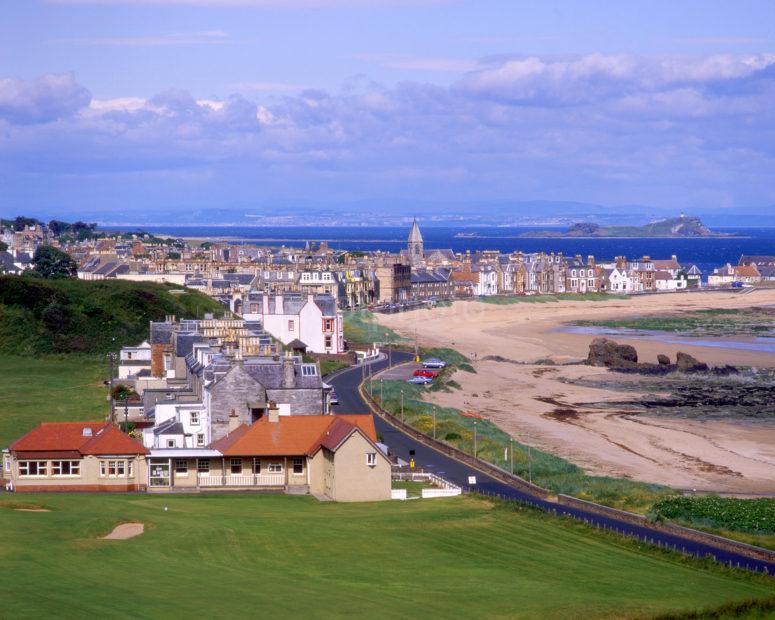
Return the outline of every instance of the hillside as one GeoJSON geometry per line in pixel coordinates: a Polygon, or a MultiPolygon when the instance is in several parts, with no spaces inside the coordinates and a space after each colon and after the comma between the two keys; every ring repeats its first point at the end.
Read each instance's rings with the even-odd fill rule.
{"type": "Polygon", "coordinates": [[[723,237],[732,235],[715,232],[706,227],[698,217],[681,216],[652,222],[642,226],[614,226],[604,227],[594,223],[578,222],[569,227],[567,231],[541,231],[525,233],[521,236],[528,237],[560,237],[564,238],[617,237],[621,238],[636,237],[668,237],[672,238],[695,237],[723,237]]]}
{"type": "Polygon", "coordinates": [[[225,308],[214,300],[198,292],[191,291],[175,294],[170,291],[180,288],[169,285],[120,281],[47,280],[30,277],[0,276],[0,353],[30,356],[66,353],[103,354],[125,345],[138,343],[148,337],[148,323],[152,320],[163,320],[166,315],[173,314],[180,317],[201,317],[206,311],[221,316],[225,308]]]}

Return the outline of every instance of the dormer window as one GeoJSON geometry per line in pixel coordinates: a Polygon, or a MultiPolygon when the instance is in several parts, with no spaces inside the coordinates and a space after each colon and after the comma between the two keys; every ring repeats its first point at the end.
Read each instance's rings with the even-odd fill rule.
{"type": "Polygon", "coordinates": [[[317,376],[317,366],[314,364],[302,364],[301,369],[302,367],[302,376],[317,376]]]}

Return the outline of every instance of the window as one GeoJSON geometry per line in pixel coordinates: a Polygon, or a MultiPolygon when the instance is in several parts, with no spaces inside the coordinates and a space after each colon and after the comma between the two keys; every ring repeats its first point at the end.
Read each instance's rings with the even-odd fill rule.
{"type": "Polygon", "coordinates": [[[135,477],[134,476],[134,463],[132,460],[128,460],[130,461],[127,461],[127,476],[131,478],[135,477]]]}
{"type": "Polygon", "coordinates": [[[293,457],[293,475],[302,475],[304,472],[303,459],[299,457],[293,457]]]}
{"type": "Polygon", "coordinates": [[[127,359],[130,360],[132,359],[132,354],[131,352],[127,352],[127,359]]]}
{"type": "Polygon", "coordinates": [[[47,476],[47,461],[19,461],[19,476],[47,476]]]}
{"type": "Polygon", "coordinates": [[[169,439],[166,441],[167,447],[168,448],[175,448],[175,440],[173,439],[169,439]]]}
{"type": "Polygon", "coordinates": [[[196,426],[200,425],[200,421],[199,412],[193,410],[190,414],[190,424],[196,426]]]}
{"type": "Polygon", "coordinates": [[[200,473],[210,473],[210,459],[199,459],[197,463],[197,471],[200,473]]]}
{"type": "Polygon", "coordinates": [[[242,459],[238,458],[232,458],[230,462],[230,470],[231,474],[236,474],[238,475],[242,473],[242,459]]]}
{"type": "Polygon", "coordinates": [[[282,473],[283,469],[283,467],[281,463],[277,462],[273,463],[269,463],[268,468],[268,472],[271,473],[282,473]]]}
{"type": "Polygon", "coordinates": [[[100,476],[105,477],[124,477],[126,474],[126,461],[122,460],[110,460],[106,461],[100,461],[100,476]]]}
{"type": "Polygon", "coordinates": [[[80,461],[52,461],[52,475],[57,476],[80,476],[80,461]]]}
{"type": "Polygon", "coordinates": [[[366,453],[366,457],[367,465],[371,467],[377,466],[376,465],[376,453],[372,452],[368,452],[370,453],[366,453]]]}
{"type": "Polygon", "coordinates": [[[325,348],[331,348],[332,344],[332,338],[330,335],[326,335],[325,338],[325,348]]]}
{"type": "Polygon", "coordinates": [[[302,364],[302,376],[317,376],[317,366],[314,364],[302,364]]]}
{"type": "Polygon", "coordinates": [[[100,461],[100,476],[102,477],[106,476],[106,462],[104,461],[100,461]]]}
{"type": "Polygon", "coordinates": [[[174,463],[175,465],[175,470],[174,470],[176,474],[188,474],[188,464],[186,459],[175,459],[174,463]]]}
{"type": "Polygon", "coordinates": [[[196,446],[199,447],[203,447],[205,444],[205,438],[204,433],[198,433],[196,437],[196,446]]]}
{"type": "Polygon", "coordinates": [[[293,320],[288,320],[288,331],[292,332],[295,328],[295,321],[293,320]]]}
{"type": "Polygon", "coordinates": [[[260,474],[261,472],[261,462],[259,458],[254,458],[253,461],[253,473],[256,474],[260,474]]]}
{"type": "Polygon", "coordinates": [[[324,331],[329,332],[333,331],[333,319],[324,319],[324,331]]]}

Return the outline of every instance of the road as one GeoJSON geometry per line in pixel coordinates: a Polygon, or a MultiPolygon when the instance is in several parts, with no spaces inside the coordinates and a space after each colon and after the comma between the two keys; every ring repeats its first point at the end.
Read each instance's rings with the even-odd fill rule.
{"type": "MultiPolygon", "coordinates": [[[[412,449],[417,467],[434,473],[464,488],[513,500],[525,502],[553,513],[572,517],[589,523],[594,526],[622,533],[664,547],[668,547],[701,557],[713,556],[719,562],[775,575],[775,562],[752,559],[746,556],[675,535],[661,532],[583,510],[559,505],[519,490],[495,479],[421,443],[392,426],[379,416],[375,415],[376,430],[392,453],[408,462],[412,449]],[[475,476],[476,485],[469,485],[470,476],[475,476]]],[[[359,393],[358,387],[368,369],[355,367],[326,380],[336,389],[340,404],[335,408],[335,413],[362,414],[373,413],[359,393]]],[[[411,360],[411,353],[393,352],[391,356],[393,364],[411,360]]],[[[371,372],[376,373],[388,367],[387,360],[371,363],[371,372]]],[[[375,381],[375,391],[379,383],[375,381]]]]}

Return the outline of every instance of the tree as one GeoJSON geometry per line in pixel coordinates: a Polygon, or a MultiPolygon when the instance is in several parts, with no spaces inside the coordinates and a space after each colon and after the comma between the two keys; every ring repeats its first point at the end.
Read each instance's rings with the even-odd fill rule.
{"type": "Polygon", "coordinates": [[[53,219],[48,223],[49,230],[57,237],[71,230],[71,225],[66,222],[53,219]]]}
{"type": "Polygon", "coordinates": [[[22,216],[17,216],[14,221],[14,230],[18,232],[23,230],[27,227],[42,223],[34,218],[30,218],[22,216]]]}
{"type": "Polygon", "coordinates": [[[2,241],[0,241],[0,252],[4,252],[8,250],[8,244],[2,241]]]}
{"type": "Polygon", "coordinates": [[[177,260],[181,258],[181,254],[175,251],[171,251],[167,253],[167,259],[173,260],[177,260]]]}
{"type": "Polygon", "coordinates": [[[34,272],[44,278],[52,279],[74,277],[77,275],[77,265],[70,255],[58,249],[48,245],[40,245],[36,250],[33,258],[34,272]]]}
{"type": "Polygon", "coordinates": [[[123,401],[128,399],[137,397],[138,395],[135,390],[128,386],[124,384],[116,384],[111,391],[111,397],[116,401],[123,401]]]}

